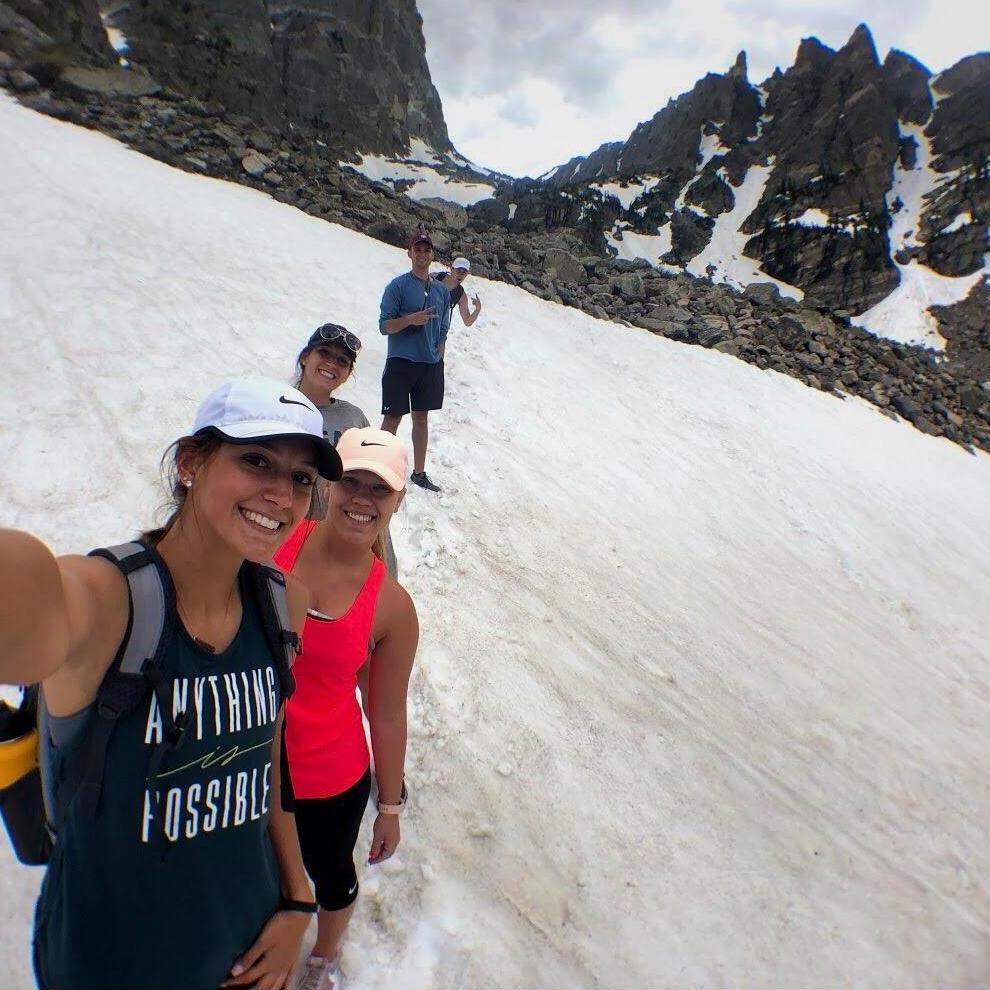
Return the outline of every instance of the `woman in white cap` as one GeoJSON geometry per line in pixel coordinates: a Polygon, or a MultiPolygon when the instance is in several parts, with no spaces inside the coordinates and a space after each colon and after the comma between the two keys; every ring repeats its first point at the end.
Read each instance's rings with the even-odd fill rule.
{"type": "Polygon", "coordinates": [[[337,443],[343,471],[340,480],[330,485],[326,518],[302,522],[274,559],[280,566],[300,578],[311,595],[301,653],[294,668],[297,687],[287,711],[286,751],[295,797],[295,812],[303,858],[320,906],[317,938],[299,987],[308,990],[341,990],[340,947],[359,891],[353,853],[371,787],[372,769],[355,688],[360,684],[369,719],[378,801],[368,862],[376,864],[392,856],[400,840],[399,816],[405,802],[404,775],[407,689],[418,641],[418,619],[410,594],[387,572],[382,560],[382,536],[404,495],[407,461],[404,445],[391,433],[371,428],[346,430],[337,443]]]}
{"type": "Polygon", "coordinates": [[[263,567],[309,509],[317,478],[339,479],[340,459],[323,435],[321,415],[303,394],[278,382],[249,378],[226,384],[203,401],[192,430],[167,453],[174,509],[164,526],[105,556],[54,556],[40,541],[23,532],[0,530],[0,683],[41,684],[47,719],[42,728],[42,753],[48,753],[58,827],[35,917],[34,949],[38,983],[47,990],[201,990],[245,986],[279,990],[291,979],[310,914],[314,912],[292,815],[282,808],[280,764],[281,701],[292,690],[285,645],[302,627],[309,596],[299,581],[285,581],[287,593],[273,591],[274,571],[263,567]],[[158,621],[153,629],[135,574],[150,578],[158,621]]]}
{"type": "MultiPolygon", "coordinates": [[[[354,404],[333,395],[352,375],[362,344],[357,336],[339,324],[326,323],[313,332],[296,359],[298,378],[295,384],[315,405],[323,417],[325,435],[334,445],[347,429],[368,427],[370,423],[363,411],[354,404]]],[[[385,529],[383,536],[384,544],[384,559],[391,575],[398,578],[397,562],[389,530],[385,529]]],[[[322,514],[322,507],[318,507],[317,514],[322,514]]]]}
{"type": "Polygon", "coordinates": [[[470,273],[470,261],[462,256],[454,259],[450,270],[446,272],[438,272],[433,274],[433,278],[441,282],[448,290],[450,294],[450,304],[451,312],[457,306],[465,327],[470,327],[475,323],[480,313],[482,306],[480,298],[476,293],[472,298],[475,308],[471,310],[468,303],[468,298],[462,284],[470,273]]]}

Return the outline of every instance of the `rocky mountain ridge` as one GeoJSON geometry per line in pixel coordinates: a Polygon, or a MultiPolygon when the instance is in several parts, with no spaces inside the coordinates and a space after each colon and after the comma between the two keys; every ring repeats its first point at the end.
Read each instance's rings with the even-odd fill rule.
{"type": "MultiPolygon", "coordinates": [[[[834,52],[812,37],[802,41],[793,66],[755,86],[748,81],[745,52],[725,75],[711,73],[636,129],[625,142],[612,142],[552,170],[535,183],[526,180],[501,188],[497,198],[514,204],[515,225],[539,224],[548,211],[560,225],[579,230],[590,244],[598,234],[621,253],[626,231],[654,239],[652,263],[690,269],[691,260],[702,256],[753,177],[759,179],[755,205],[729,233],[743,235],[742,251],[763,273],[794,289],[811,303],[858,316],[878,304],[905,282],[905,268],[913,263],[943,277],[958,278],[989,269],[990,240],[990,52],[971,56],[936,77],[912,56],[892,50],[881,64],[868,28],[861,24],[843,48],[834,52]],[[926,182],[905,241],[890,243],[895,215],[907,205],[897,195],[898,180],[921,168],[926,182]]],[[[731,272],[715,270],[712,277],[732,281],[731,272]]]]}

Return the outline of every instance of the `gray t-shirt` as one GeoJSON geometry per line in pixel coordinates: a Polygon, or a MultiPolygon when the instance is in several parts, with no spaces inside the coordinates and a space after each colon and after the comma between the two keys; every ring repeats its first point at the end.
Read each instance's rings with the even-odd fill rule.
{"type": "Polygon", "coordinates": [[[323,418],[325,435],[333,444],[337,443],[341,434],[350,428],[362,428],[370,426],[368,419],[359,407],[347,401],[331,397],[329,404],[318,407],[323,418]]]}
{"type": "MultiPolygon", "coordinates": [[[[318,407],[323,419],[325,436],[335,445],[344,431],[353,428],[362,428],[370,426],[368,419],[360,408],[352,403],[332,397],[327,405],[318,407]]],[[[389,530],[385,530],[385,561],[388,571],[394,578],[398,578],[397,561],[389,530]]]]}

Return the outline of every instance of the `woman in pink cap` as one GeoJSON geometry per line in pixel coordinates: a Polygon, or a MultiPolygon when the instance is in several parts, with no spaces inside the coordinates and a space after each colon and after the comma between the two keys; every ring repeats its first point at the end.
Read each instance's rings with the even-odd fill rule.
{"type": "Polygon", "coordinates": [[[353,853],[371,786],[371,764],[355,688],[360,684],[369,719],[379,802],[368,861],[374,865],[392,856],[400,840],[399,818],[406,796],[403,778],[406,742],[406,704],[408,683],[418,642],[418,620],[412,598],[385,568],[383,535],[404,494],[408,462],[403,444],[392,434],[371,427],[344,431],[336,446],[344,468],[340,480],[330,485],[326,518],[301,522],[275,557],[276,563],[299,578],[311,594],[301,653],[295,665],[296,690],[287,709],[286,753],[295,797],[296,822],[305,866],[315,886],[319,910],[317,939],[299,987],[305,990],[341,990],[340,947],[359,891],[353,853]]]}

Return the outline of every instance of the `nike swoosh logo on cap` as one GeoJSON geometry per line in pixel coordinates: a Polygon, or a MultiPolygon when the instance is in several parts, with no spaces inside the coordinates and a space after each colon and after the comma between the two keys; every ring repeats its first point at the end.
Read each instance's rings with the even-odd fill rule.
{"type": "Polygon", "coordinates": [[[366,446],[386,446],[385,444],[376,442],[366,441],[361,441],[360,445],[363,447],[366,446]]]}
{"type": "Polygon", "coordinates": [[[290,399],[285,396],[280,396],[279,402],[285,404],[292,404],[300,406],[306,408],[310,408],[306,403],[295,400],[290,399]]]}
{"type": "Polygon", "coordinates": [[[349,889],[348,894],[349,895],[356,893],[354,892],[358,889],[358,885],[356,882],[353,887],[349,889]]]}

